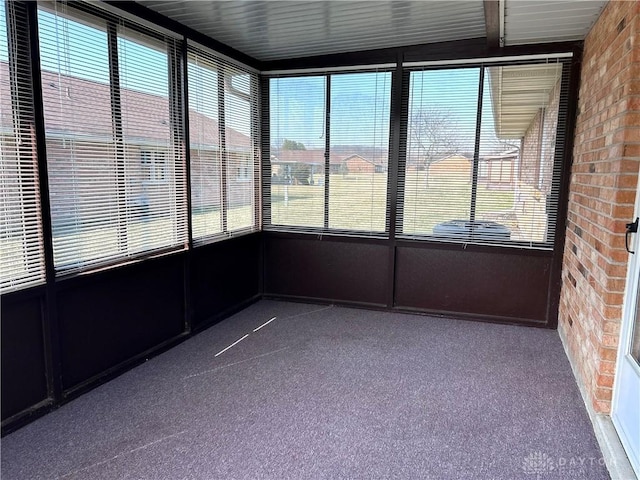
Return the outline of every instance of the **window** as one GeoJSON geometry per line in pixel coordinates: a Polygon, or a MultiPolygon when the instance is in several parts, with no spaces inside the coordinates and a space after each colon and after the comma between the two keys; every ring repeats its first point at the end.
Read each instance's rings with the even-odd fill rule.
{"type": "Polygon", "coordinates": [[[514,244],[539,248],[551,248],[555,232],[560,171],[559,151],[556,147],[560,93],[568,74],[558,60],[543,63],[416,71],[410,72],[409,107],[406,160],[400,180],[401,203],[399,207],[398,226],[399,236],[415,238],[426,237],[458,242],[514,244]]]}
{"type": "Polygon", "coordinates": [[[57,273],[66,273],[160,249],[183,247],[187,240],[185,169],[179,141],[181,124],[178,108],[174,107],[168,71],[176,50],[171,40],[140,32],[127,24],[82,13],[63,3],[39,5],[38,15],[45,127],[53,235],[54,262],[57,273]]]}
{"type": "Polygon", "coordinates": [[[30,58],[24,7],[17,3],[0,0],[0,192],[0,288],[3,293],[44,282],[45,272],[40,212],[39,191],[36,149],[35,144],[33,104],[29,64],[30,58]]]}
{"type": "Polygon", "coordinates": [[[144,178],[143,182],[151,183],[164,182],[167,178],[166,170],[167,168],[167,152],[161,151],[157,151],[141,150],[140,155],[140,160],[144,173],[144,178]]]}
{"type": "Polygon", "coordinates": [[[188,64],[189,116],[193,237],[196,243],[205,242],[221,234],[231,235],[254,231],[258,228],[256,182],[258,167],[257,133],[258,129],[257,100],[257,76],[219,58],[214,54],[194,46],[189,46],[188,64]]]}
{"type": "Polygon", "coordinates": [[[363,72],[304,77],[274,78],[270,79],[270,165],[271,169],[269,209],[271,226],[308,227],[339,232],[384,233],[388,231],[387,189],[391,79],[391,72],[363,72]]]}
{"type": "Polygon", "coordinates": [[[442,224],[449,221],[468,220],[470,216],[478,100],[479,68],[461,68],[459,69],[410,72],[410,83],[407,136],[407,147],[404,183],[402,187],[404,198],[401,219],[403,234],[423,234],[442,235],[442,224]]]}
{"type": "Polygon", "coordinates": [[[323,228],[324,224],[325,208],[325,195],[324,191],[325,173],[326,77],[322,76],[296,78],[275,78],[270,80],[270,163],[271,171],[270,192],[270,201],[264,203],[270,208],[271,225],[323,228]]]}

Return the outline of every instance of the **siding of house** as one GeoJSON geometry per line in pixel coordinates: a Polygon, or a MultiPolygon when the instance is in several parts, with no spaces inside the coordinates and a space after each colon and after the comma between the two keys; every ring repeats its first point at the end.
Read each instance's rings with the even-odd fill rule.
{"type": "Polygon", "coordinates": [[[353,156],[345,160],[346,168],[348,173],[375,173],[375,165],[359,156],[353,156]]]}
{"type": "Polygon", "coordinates": [[[466,184],[471,182],[472,168],[472,162],[467,158],[463,156],[453,156],[433,162],[429,167],[429,184],[451,183],[460,184],[466,184]]]}
{"type": "Polygon", "coordinates": [[[628,256],[624,244],[625,223],[632,220],[640,152],[640,2],[609,2],[585,40],[572,173],[571,177],[559,316],[559,331],[577,375],[583,384],[595,411],[606,413],[610,411],[621,320],[628,256]]]}

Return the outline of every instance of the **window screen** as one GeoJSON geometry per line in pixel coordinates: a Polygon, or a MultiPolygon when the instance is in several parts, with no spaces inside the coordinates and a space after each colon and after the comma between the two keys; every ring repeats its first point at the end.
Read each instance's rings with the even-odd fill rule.
{"type": "Polygon", "coordinates": [[[3,293],[43,282],[45,276],[37,174],[37,161],[34,128],[34,117],[29,63],[30,59],[27,34],[29,30],[23,11],[18,14],[17,10],[24,7],[16,3],[0,0],[0,189],[2,193],[0,197],[0,289],[3,293]]]}
{"type": "Polygon", "coordinates": [[[391,77],[391,72],[365,72],[289,78],[272,78],[269,85],[270,101],[270,169],[270,202],[265,203],[270,210],[271,226],[289,226],[302,229],[310,227],[324,230],[378,234],[388,231],[387,187],[391,77]]]}
{"type": "Polygon", "coordinates": [[[190,46],[188,61],[189,120],[193,236],[196,243],[205,241],[212,236],[253,231],[257,228],[257,188],[258,159],[257,138],[258,126],[257,103],[257,79],[256,75],[231,64],[212,53],[190,46]]]}
{"type": "Polygon", "coordinates": [[[409,106],[406,161],[400,180],[401,202],[399,206],[398,227],[401,236],[432,238],[458,242],[513,244],[541,248],[551,248],[555,233],[561,161],[561,147],[557,149],[558,139],[563,139],[564,125],[558,122],[562,87],[568,83],[568,69],[556,60],[540,63],[417,71],[410,72],[409,106]]]}
{"type": "Polygon", "coordinates": [[[72,271],[150,251],[185,245],[187,240],[185,172],[184,161],[176,137],[181,122],[175,115],[169,82],[169,60],[174,51],[171,42],[140,33],[126,26],[78,12],[63,4],[41,4],[38,13],[46,143],[50,193],[55,268],[58,273],[72,271]]]}

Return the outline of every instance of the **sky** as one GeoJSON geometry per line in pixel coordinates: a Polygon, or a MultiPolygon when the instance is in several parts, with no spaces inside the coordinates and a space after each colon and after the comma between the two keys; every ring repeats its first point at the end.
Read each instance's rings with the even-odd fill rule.
{"type": "MultiPolygon", "coordinates": [[[[331,74],[331,95],[330,108],[331,144],[361,145],[387,147],[389,131],[391,72],[378,73],[331,74]]],[[[464,152],[473,152],[475,139],[480,67],[468,68],[444,69],[411,72],[410,83],[409,120],[418,112],[438,110],[448,118],[452,134],[460,137],[464,152]]],[[[271,127],[271,143],[275,146],[281,145],[284,138],[302,143],[308,148],[323,148],[325,141],[325,109],[326,85],[324,76],[273,78],[270,83],[271,127]]],[[[483,98],[480,154],[495,152],[497,141],[494,131],[489,82],[485,79],[483,98]]]]}

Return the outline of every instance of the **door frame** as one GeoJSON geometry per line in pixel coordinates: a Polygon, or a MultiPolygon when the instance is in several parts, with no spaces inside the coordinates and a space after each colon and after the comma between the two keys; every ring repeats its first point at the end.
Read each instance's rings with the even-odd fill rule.
{"type": "MultiPolygon", "coordinates": [[[[628,253],[627,273],[622,311],[621,326],[616,365],[612,403],[611,418],[629,461],[637,476],[640,477],[640,451],[634,451],[627,431],[629,427],[619,415],[618,403],[621,396],[626,393],[623,389],[626,385],[626,379],[636,380],[640,383],[640,366],[637,361],[630,357],[633,327],[636,321],[637,307],[640,300],[640,232],[633,234],[630,248],[635,254],[628,253]]],[[[634,219],[640,216],[640,176],[639,176],[634,209],[634,219]]]]}

